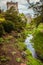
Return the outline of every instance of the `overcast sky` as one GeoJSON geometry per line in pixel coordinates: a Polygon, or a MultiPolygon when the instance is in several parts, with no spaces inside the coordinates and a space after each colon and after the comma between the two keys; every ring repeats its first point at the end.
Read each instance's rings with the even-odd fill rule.
{"type": "MultiPolygon", "coordinates": [[[[28,10],[28,5],[27,0],[13,0],[11,1],[18,2],[19,6],[20,7],[18,7],[20,12],[23,13],[21,12],[25,13],[29,13],[33,14],[33,11],[32,10],[28,10]]],[[[1,0],[0,1],[0,7],[4,9],[6,9],[6,2],[8,1],[8,2],[12,0],[1,0]]],[[[40,0],[30,0],[30,2],[35,2],[40,0]]]]}

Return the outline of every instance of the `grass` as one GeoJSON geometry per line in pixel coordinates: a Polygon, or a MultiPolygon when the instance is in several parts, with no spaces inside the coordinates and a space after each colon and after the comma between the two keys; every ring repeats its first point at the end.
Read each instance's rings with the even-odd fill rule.
{"type": "Polygon", "coordinates": [[[18,42],[17,45],[18,43],[18,47],[19,51],[22,51],[27,49],[26,45],[22,42],[18,42]]]}
{"type": "MultiPolygon", "coordinates": [[[[26,64],[29,65],[43,65],[40,61],[40,60],[33,58],[31,53],[28,49],[27,51],[27,46],[25,45],[24,40],[26,37],[29,31],[30,32],[32,33],[34,31],[29,30],[31,31],[26,30],[28,31],[25,30],[25,31],[21,33],[21,37],[16,39],[17,41],[14,45],[16,44],[16,47],[14,48],[18,47],[18,50],[21,51],[25,51],[27,53],[26,57],[27,61],[26,64]]],[[[34,29],[35,34],[34,39],[33,39],[35,44],[34,45],[35,49],[39,51],[37,52],[41,52],[40,53],[43,58],[43,52],[42,54],[43,50],[43,33],[42,33],[38,31],[37,30],[37,34],[34,29]],[[41,40],[41,41],[40,42],[40,40],[41,40]]],[[[7,57],[1,57],[1,62],[5,62],[9,59],[7,57]]],[[[6,43],[6,40],[9,44],[9,40],[13,39],[12,38],[12,36],[8,36],[5,40],[6,43]]],[[[16,58],[16,62],[20,63],[22,61],[21,58],[16,58]]],[[[3,38],[0,38],[0,42],[3,42],[3,38]]],[[[16,53],[17,52],[12,52],[12,55],[15,55],[16,53]]],[[[43,28],[42,28],[39,26],[42,30],[43,28]]],[[[36,29],[39,30],[39,29],[40,28],[36,29]]]]}
{"type": "Polygon", "coordinates": [[[21,58],[16,58],[16,62],[20,63],[22,61],[21,58]]]}
{"type": "Polygon", "coordinates": [[[40,61],[40,60],[37,59],[32,57],[31,53],[27,50],[27,54],[28,54],[26,57],[27,60],[29,60],[25,63],[28,65],[35,65],[33,64],[38,65],[43,65],[40,61]]]}
{"type": "Polygon", "coordinates": [[[0,42],[3,42],[4,40],[1,36],[0,38],[0,42]]]}
{"type": "Polygon", "coordinates": [[[10,60],[10,58],[5,56],[0,56],[0,61],[5,63],[6,62],[10,60]]]}
{"type": "Polygon", "coordinates": [[[0,39],[0,45],[3,45],[4,40],[1,36],[0,39]]]}
{"type": "Polygon", "coordinates": [[[43,24],[41,23],[38,27],[35,33],[34,34],[34,38],[33,36],[32,42],[34,43],[34,47],[40,59],[43,59],[43,24]]]}

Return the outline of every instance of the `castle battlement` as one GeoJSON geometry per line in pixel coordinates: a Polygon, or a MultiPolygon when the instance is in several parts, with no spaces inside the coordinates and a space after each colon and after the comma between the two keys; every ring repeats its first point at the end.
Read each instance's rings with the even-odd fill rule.
{"type": "Polygon", "coordinates": [[[14,7],[17,12],[18,10],[18,2],[14,2],[10,1],[12,2],[7,2],[7,9],[11,9],[9,8],[14,7]]]}

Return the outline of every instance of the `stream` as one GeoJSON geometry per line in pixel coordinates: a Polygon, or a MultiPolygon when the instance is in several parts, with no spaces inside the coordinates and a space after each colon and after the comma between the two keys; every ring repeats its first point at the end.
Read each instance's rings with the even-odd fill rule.
{"type": "Polygon", "coordinates": [[[25,45],[26,44],[28,49],[29,49],[32,54],[32,55],[35,59],[37,56],[35,50],[36,49],[34,49],[32,44],[34,44],[30,41],[33,37],[30,33],[30,36],[29,34],[25,41],[25,45]]]}

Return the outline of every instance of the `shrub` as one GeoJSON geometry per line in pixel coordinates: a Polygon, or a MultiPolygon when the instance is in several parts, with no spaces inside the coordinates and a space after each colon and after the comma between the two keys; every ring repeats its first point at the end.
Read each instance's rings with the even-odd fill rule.
{"type": "Polygon", "coordinates": [[[0,24],[0,38],[2,36],[4,28],[3,30],[3,28],[2,24],[0,24]]]}
{"type": "Polygon", "coordinates": [[[12,22],[10,21],[6,21],[2,23],[2,24],[6,33],[7,31],[8,33],[12,31],[13,29],[14,31],[14,26],[12,22]]]}

